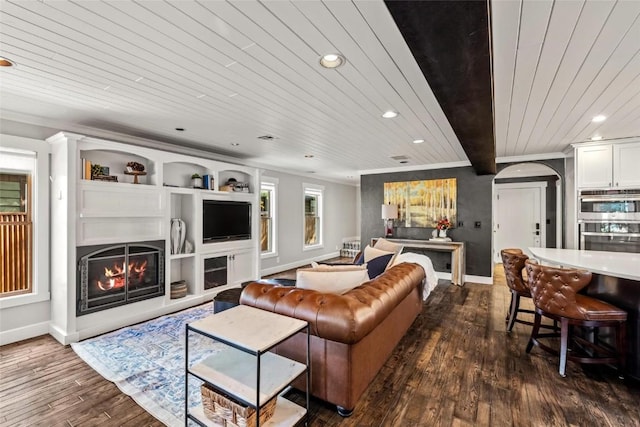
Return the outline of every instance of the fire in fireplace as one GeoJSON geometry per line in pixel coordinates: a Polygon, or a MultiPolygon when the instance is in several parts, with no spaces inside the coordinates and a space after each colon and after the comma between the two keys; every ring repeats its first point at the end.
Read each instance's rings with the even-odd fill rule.
{"type": "Polygon", "coordinates": [[[78,287],[77,316],[82,315],[159,296],[164,296],[165,292],[164,281],[164,241],[129,243],[111,245],[103,245],[78,248],[78,287]]]}

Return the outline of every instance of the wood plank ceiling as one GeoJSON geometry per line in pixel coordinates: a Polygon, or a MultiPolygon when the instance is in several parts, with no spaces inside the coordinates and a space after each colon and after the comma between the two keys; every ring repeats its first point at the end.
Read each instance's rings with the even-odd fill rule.
{"type": "MultiPolygon", "coordinates": [[[[341,1],[128,1],[79,2],[47,1],[4,1],[0,3],[0,55],[16,61],[16,68],[0,70],[0,123],[4,127],[27,123],[48,130],[67,130],[101,136],[114,135],[121,140],[143,137],[232,156],[244,163],[357,184],[359,173],[407,167],[414,168],[475,163],[457,123],[441,106],[383,0],[341,1]],[[348,60],[344,66],[331,71],[318,66],[321,54],[340,51],[348,60]],[[390,109],[400,113],[396,119],[382,119],[381,113],[390,109]],[[257,139],[264,134],[276,137],[271,142],[257,139]],[[423,144],[412,144],[414,139],[425,139],[423,144]]],[[[492,2],[495,123],[495,149],[498,156],[522,156],[560,151],[571,142],[585,140],[598,131],[605,138],[640,135],[638,41],[640,2],[563,2],[517,0],[492,2]],[[590,124],[589,116],[598,113],[609,116],[602,124],[590,124]]],[[[456,45],[444,38],[436,51],[444,52],[456,45]]]]}

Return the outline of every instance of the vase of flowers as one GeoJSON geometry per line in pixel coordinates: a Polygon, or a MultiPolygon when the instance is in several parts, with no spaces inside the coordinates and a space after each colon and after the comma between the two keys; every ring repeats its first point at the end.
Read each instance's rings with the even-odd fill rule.
{"type": "Polygon", "coordinates": [[[437,221],[436,229],[438,230],[438,236],[442,238],[446,238],[447,236],[447,230],[451,227],[451,223],[448,218],[445,217],[437,221]]]}

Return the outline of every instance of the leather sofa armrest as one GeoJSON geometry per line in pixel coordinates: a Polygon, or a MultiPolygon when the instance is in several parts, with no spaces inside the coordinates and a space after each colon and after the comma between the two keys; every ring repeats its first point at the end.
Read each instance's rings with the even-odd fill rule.
{"type": "Polygon", "coordinates": [[[414,289],[421,286],[425,275],[424,270],[418,264],[403,263],[393,267],[374,279],[342,295],[323,293],[312,290],[267,285],[255,282],[246,286],[240,297],[240,303],[307,321],[310,325],[311,333],[325,339],[350,344],[357,342],[370,332],[414,289]]]}

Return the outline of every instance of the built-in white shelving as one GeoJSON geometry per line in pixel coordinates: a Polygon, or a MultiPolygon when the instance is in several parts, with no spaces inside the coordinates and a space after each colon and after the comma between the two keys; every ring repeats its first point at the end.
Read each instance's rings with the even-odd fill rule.
{"type": "Polygon", "coordinates": [[[60,255],[52,268],[52,307],[52,335],[65,344],[108,330],[124,326],[130,322],[128,316],[113,316],[108,310],[80,318],[76,317],[76,247],[122,242],[162,240],[166,241],[164,265],[166,293],[165,297],[137,303],[132,320],[141,321],[178,309],[211,300],[213,292],[203,290],[203,260],[213,253],[248,260],[241,265],[248,271],[228,277],[227,287],[238,286],[237,280],[257,279],[259,275],[259,205],[258,201],[259,173],[257,169],[201,157],[186,155],[65,132],[61,132],[47,139],[52,148],[52,194],[57,195],[52,202],[52,223],[64,225],[66,233],[54,233],[51,250],[60,255]],[[202,242],[202,199],[236,200],[250,202],[252,206],[252,238],[241,242],[229,242],[207,245],[202,242]],[[181,218],[186,224],[186,238],[193,248],[190,253],[171,254],[170,239],[171,218],[181,218]],[[231,177],[249,184],[250,193],[220,191],[219,184],[231,177]],[[87,163],[100,165],[105,174],[116,177],[117,181],[90,180],[85,170],[87,163]],[[214,185],[211,189],[191,188],[191,177],[193,173],[212,176],[214,185]],[[170,282],[185,280],[189,288],[186,298],[170,299],[170,282]],[[134,184],[134,176],[125,173],[129,161],[143,164],[145,175],[138,175],[138,184],[134,184]]]}

